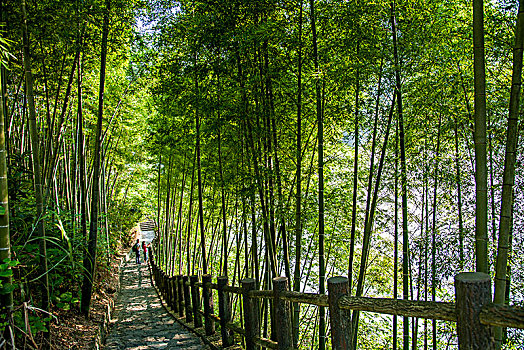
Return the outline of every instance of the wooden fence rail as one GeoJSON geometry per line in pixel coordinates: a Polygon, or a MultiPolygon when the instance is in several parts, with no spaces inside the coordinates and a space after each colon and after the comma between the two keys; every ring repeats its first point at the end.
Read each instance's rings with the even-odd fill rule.
{"type": "Polygon", "coordinates": [[[156,263],[154,254],[150,254],[150,265],[154,281],[160,293],[170,307],[188,322],[193,322],[195,328],[204,327],[206,336],[215,334],[215,323],[219,323],[223,348],[235,343],[233,332],[244,336],[244,342],[246,350],[254,350],[262,347],[272,349],[294,349],[291,325],[291,303],[300,303],[328,307],[330,316],[332,348],[336,350],[351,349],[351,332],[350,311],[355,310],[402,316],[457,322],[459,349],[494,349],[492,326],[524,329],[524,308],[496,305],[491,302],[491,283],[489,275],[481,273],[461,273],[455,276],[456,303],[406,300],[347,296],[349,287],[347,278],[339,276],[328,279],[328,295],[293,292],[288,290],[288,281],[286,277],[277,277],[273,279],[273,290],[256,290],[256,283],[254,279],[243,279],[240,287],[229,286],[227,276],[218,277],[216,284],[212,283],[212,275],[202,275],[202,281],[198,283],[198,276],[168,276],[156,263]],[[260,299],[270,299],[273,305],[276,320],[272,328],[275,341],[260,337],[260,299]],[[231,293],[242,296],[244,328],[231,323],[231,293]],[[219,315],[214,315],[213,290],[218,291],[219,315]],[[202,289],[203,306],[200,305],[200,289],[202,289]]]}

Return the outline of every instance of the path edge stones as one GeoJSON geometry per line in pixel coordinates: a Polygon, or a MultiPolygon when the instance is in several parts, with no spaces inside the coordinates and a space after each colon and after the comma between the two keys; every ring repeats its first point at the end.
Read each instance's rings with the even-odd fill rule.
{"type": "Polygon", "coordinates": [[[118,259],[120,260],[117,271],[118,275],[116,292],[115,293],[117,297],[110,299],[105,311],[103,321],[98,327],[93,344],[89,349],[100,350],[106,342],[106,339],[109,334],[111,327],[111,321],[114,314],[116,302],[120,296],[121,292],[122,280],[123,277],[122,272],[122,266],[127,262],[126,255],[119,255],[118,259]]]}

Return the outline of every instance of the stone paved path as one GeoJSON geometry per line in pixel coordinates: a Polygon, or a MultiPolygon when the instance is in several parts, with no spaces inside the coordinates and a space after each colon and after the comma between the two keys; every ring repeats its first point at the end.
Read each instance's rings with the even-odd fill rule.
{"type": "Polygon", "coordinates": [[[118,349],[186,349],[190,350],[207,349],[199,337],[189,332],[169,315],[163,307],[151,283],[149,270],[146,264],[136,265],[133,258],[122,266],[122,280],[121,291],[115,307],[115,314],[118,318],[106,340],[105,350],[118,349]]]}

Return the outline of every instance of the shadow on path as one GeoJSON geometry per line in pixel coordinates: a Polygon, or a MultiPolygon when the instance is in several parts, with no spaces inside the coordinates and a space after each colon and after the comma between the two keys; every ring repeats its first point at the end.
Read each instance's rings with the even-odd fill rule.
{"type": "Polygon", "coordinates": [[[147,264],[138,265],[130,260],[122,266],[122,280],[121,291],[115,307],[115,314],[119,319],[111,320],[114,324],[108,337],[104,349],[192,349],[208,349],[197,336],[187,331],[170,316],[162,306],[154,289],[151,284],[150,274],[147,264]]]}

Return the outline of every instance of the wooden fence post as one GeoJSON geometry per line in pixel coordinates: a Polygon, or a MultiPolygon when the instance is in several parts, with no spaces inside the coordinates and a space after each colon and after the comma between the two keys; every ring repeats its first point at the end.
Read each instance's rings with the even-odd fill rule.
{"type": "Polygon", "coordinates": [[[276,316],[276,339],[278,343],[278,349],[281,350],[293,349],[293,339],[291,325],[290,303],[280,298],[281,293],[288,290],[288,277],[273,277],[274,307],[274,313],[276,316]]]}
{"type": "Polygon", "coordinates": [[[493,336],[491,327],[481,324],[479,317],[480,312],[483,306],[491,302],[491,283],[489,274],[477,272],[464,272],[455,276],[456,307],[458,341],[460,350],[466,350],[481,349],[490,350],[495,349],[493,336]]]}
{"type": "Polygon", "coordinates": [[[160,289],[162,296],[169,306],[171,302],[169,286],[170,286],[170,278],[166,275],[164,271],[160,271],[161,281],[159,290],[160,289]]]}
{"type": "Polygon", "coordinates": [[[197,328],[202,327],[202,324],[201,315],[199,311],[200,307],[200,299],[199,290],[196,284],[198,281],[198,276],[194,275],[193,274],[190,278],[191,292],[193,315],[194,327],[197,328]]]}
{"type": "Polygon", "coordinates": [[[211,335],[215,333],[215,328],[214,319],[210,315],[214,313],[214,309],[212,293],[212,289],[207,286],[207,284],[211,283],[212,279],[211,275],[207,274],[202,276],[203,294],[204,311],[205,321],[205,331],[206,335],[211,335]]]}
{"type": "Polygon", "coordinates": [[[159,278],[159,282],[158,287],[162,296],[167,302],[169,305],[169,298],[167,294],[167,286],[169,282],[169,280],[165,274],[162,270],[159,270],[158,274],[159,278]]]}
{"type": "Polygon", "coordinates": [[[166,292],[167,294],[166,288],[167,282],[168,284],[168,279],[164,272],[161,270],[159,271],[160,289],[161,293],[164,298],[166,298],[166,292]]]}
{"type": "Polygon", "coordinates": [[[177,289],[176,276],[172,276],[170,279],[170,287],[169,285],[171,297],[170,300],[171,305],[170,305],[174,313],[178,312],[178,296],[177,289]]]}
{"type": "Polygon", "coordinates": [[[192,322],[193,320],[191,309],[191,303],[189,285],[187,284],[189,280],[189,276],[183,276],[182,282],[183,284],[184,299],[185,307],[186,318],[185,321],[188,322],[192,322]]]}
{"type": "Polygon", "coordinates": [[[259,346],[255,344],[255,338],[259,336],[259,317],[258,304],[256,300],[249,297],[249,291],[254,290],[256,286],[254,279],[249,278],[241,280],[243,292],[243,309],[244,313],[245,335],[246,350],[257,350],[259,346]]]}
{"type": "Polygon", "coordinates": [[[166,285],[168,281],[167,277],[163,271],[161,269],[160,271],[160,282],[159,287],[162,297],[169,302],[169,299],[167,295],[166,285]]]}
{"type": "Polygon", "coordinates": [[[182,275],[178,275],[176,276],[176,280],[175,282],[177,286],[178,307],[179,315],[180,317],[184,317],[184,301],[183,284],[182,275]]]}
{"type": "Polygon", "coordinates": [[[351,314],[349,310],[344,310],[340,309],[338,302],[341,296],[348,294],[349,290],[349,282],[348,278],[340,276],[328,278],[328,296],[331,330],[332,348],[335,350],[347,350],[351,349],[351,314]]]}
{"type": "Polygon", "coordinates": [[[226,325],[231,321],[231,310],[229,297],[229,293],[225,292],[223,289],[224,286],[227,286],[228,282],[228,276],[222,276],[217,278],[218,291],[219,309],[219,314],[221,330],[222,346],[227,347],[233,345],[234,339],[232,334],[226,325]]]}

